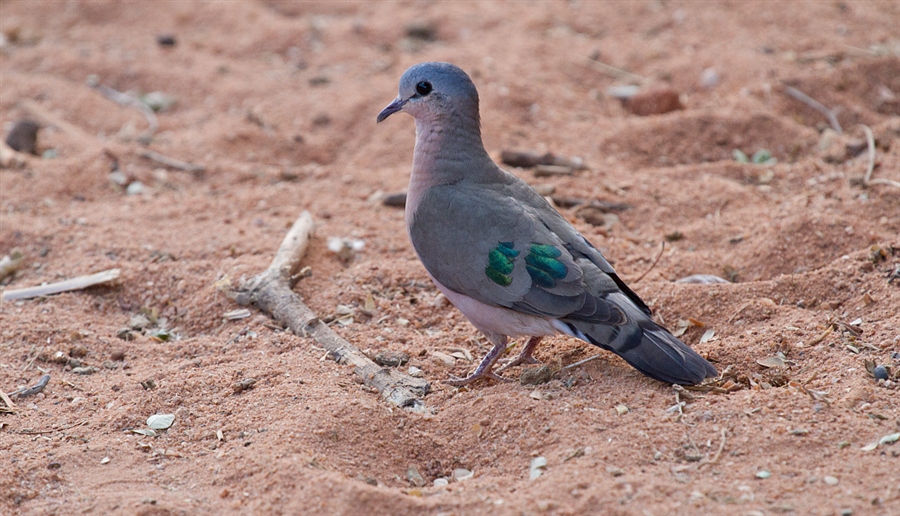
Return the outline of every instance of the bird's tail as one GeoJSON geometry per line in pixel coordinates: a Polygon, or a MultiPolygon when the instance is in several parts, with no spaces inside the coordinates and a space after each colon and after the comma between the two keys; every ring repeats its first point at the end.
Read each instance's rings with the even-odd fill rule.
{"type": "Polygon", "coordinates": [[[695,385],[710,377],[716,377],[718,373],[714,366],[635,307],[631,308],[630,303],[616,303],[626,314],[627,320],[624,324],[612,325],[579,320],[562,319],[575,337],[615,353],[636,369],[645,375],[663,382],[684,385],[695,385]]]}

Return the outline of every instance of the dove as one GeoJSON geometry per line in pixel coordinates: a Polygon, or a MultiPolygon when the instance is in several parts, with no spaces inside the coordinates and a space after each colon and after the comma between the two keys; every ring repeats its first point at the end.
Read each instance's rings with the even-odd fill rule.
{"type": "Polygon", "coordinates": [[[715,367],[653,320],[650,308],[625,284],[601,253],[528,184],[496,165],[482,143],[478,93],[472,80],[461,68],[447,62],[424,62],[408,68],[400,78],[399,95],[377,115],[378,124],[396,112],[405,112],[415,119],[416,135],[405,213],[408,236],[417,255],[437,288],[493,345],[474,371],[464,378],[451,377],[446,383],[459,387],[481,379],[509,381],[498,373],[521,364],[538,363],[532,354],[542,338],[563,333],[615,353],[644,375],[671,384],[694,385],[718,374],[715,367]],[[527,337],[520,353],[494,370],[505,351],[510,338],[527,337]]]}

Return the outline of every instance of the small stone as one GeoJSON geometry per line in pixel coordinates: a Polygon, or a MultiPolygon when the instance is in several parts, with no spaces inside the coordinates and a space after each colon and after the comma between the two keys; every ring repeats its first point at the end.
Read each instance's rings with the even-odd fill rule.
{"type": "Polygon", "coordinates": [[[757,472],[755,476],[760,479],[766,479],[770,478],[771,474],[768,470],[762,470],[757,472]]]}
{"type": "Polygon", "coordinates": [[[143,193],[145,189],[144,185],[139,181],[132,181],[126,188],[126,195],[137,195],[143,193]]]}
{"type": "Polygon", "coordinates": [[[667,113],[678,110],[684,109],[677,91],[667,86],[663,86],[640,91],[630,98],[625,103],[625,108],[631,113],[640,116],[647,116],[667,113]]]}
{"type": "Polygon", "coordinates": [[[618,414],[619,415],[623,415],[628,413],[629,412],[629,408],[624,404],[620,404],[615,407],[615,408],[618,414]]]}
{"type": "Polygon", "coordinates": [[[436,24],[430,22],[420,21],[413,21],[406,26],[405,31],[408,38],[424,41],[435,41],[437,38],[437,29],[436,24]]]}
{"type": "Polygon", "coordinates": [[[832,476],[825,476],[824,475],[823,480],[827,485],[833,486],[838,485],[839,481],[836,477],[832,476]]]}
{"type": "Polygon", "coordinates": [[[624,471],[620,468],[613,466],[609,466],[605,469],[610,475],[614,477],[618,477],[624,475],[624,471]]]}
{"type": "Polygon", "coordinates": [[[156,40],[158,45],[171,47],[175,46],[177,42],[174,34],[164,33],[157,35],[156,40]]]}
{"type": "Polygon", "coordinates": [[[414,366],[410,366],[408,370],[408,374],[411,376],[415,377],[420,378],[424,376],[424,372],[419,368],[414,366]]]}
{"type": "Polygon", "coordinates": [[[540,365],[542,366],[525,369],[520,376],[520,384],[525,385],[539,385],[547,382],[552,378],[553,374],[552,370],[547,365],[540,365]]]}
{"type": "Polygon", "coordinates": [[[888,376],[887,369],[882,365],[877,365],[873,370],[873,374],[876,380],[887,380],[888,376]]]}
{"type": "Polygon", "coordinates": [[[130,341],[134,340],[134,335],[130,328],[123,328],[118,330],[116,334],[119,339],[126,341],[130,341]]]}
{"type": "Polygon", "coordinates": [[[850,508],[841,508],[839,512],[840,516],[852,516],[854,511],[850,508]]]}
{"type": "Polygon", "coordinates": [[[59,469],[61,468],[61,464],[58,462],[50,462],[47,466],[47,468],[52,470],[55,469],[59,469]]]}
{"type": "Polygon", "coordinates": [[[406,364],[409,360],[410,356],[406,353],[389,350],[386,350],[379,352],[375,355],[374,360],[376,364],[386,367],[398,367],[406,364]]]}
{"type": "Polygon", "coordinates": [[[69,356],[76,358],[82,358],[84,357],[89,353],[86,347],[79,345],[72,347],[69,351],[69,356]]]}
{"type": "Polygon", "coordinates": [[[442,365],[448,367],[453,367],[457,361],[453,357],[448,354],[438,351],[434,351],[431,357],[432,361],[438,365],[442,365]]]}
{"type": "Polygon", "coordinates": [[[146,390],[152,390],[154,389],[158,386],[153,378],[149,378],[145,380],[140,382],[141,386],[146,390]]]}
{"type": "Polygon", "coordinates": [[[84,367],[73,367],[71,372],[75,374],[86,375],[90,375],[96,373],[98,370],[98,368],[91,366],[84,367]]]}
{"type": "Polygon", "coordinates": [[[532,459],[530,465],[530,473],[529,475],[531,480],[534,480],[541,476],[543,472],[543,468],[547,467],[547,461],[545,457],[541,456],[532,459]]]}
{"type": "Polygon", "coordinates": [[[37,155],[37,134],[40,128],[38,124],[29,120],[19,120],[12,128],[6,138],[6,144],[13,149],[19,152],[27,153],[37,155]]]}
{"type": "Polygon", "coordinates": [[[701,74],[699,84],[703,87],[709,89],[714,87],[720,83],[720,77],[717,71],[713,68],[705,68],[701,74]]]}
{"type": "Polygon", "coordinates": [[[101,465],[109,463],[111,459],[108,457],[104,457],[100,462],[101,465]]]}
{"type": "Polygon", "coordinates": [[[244,391],[252,388],[256,384],[257,380],[253,378],[245,378],[240,380],[233,383],[232,387],[234,394],[239,394],[244,391]]]}
{"type": "Polygon", "coordinates": [[[155,414],[150,416],[147,420],[147,425],[150,429],[157,430],[161,430],[168,429],[173,423],[175,419],[175,414],[155,414]]]}
{"type": "Polygon", "coordinates": [[[407,478],[409,482],[413,485],[417,487],[423,487],[426,482],[425,480],[417,470],[415,467],[410,466],[407,471],[407,478]]]}
{"type": "Polygon", "coordinates": [[[130,328],[136,330],[141,330],[148,327],[152,324],[148,317],[143,314],[135,314],[130,318],[129,325],[130,328]]]}
{"type": "Polygon", "coordinates": [[[118,350],[113,352],[112,352],[110,356],[111,360],[116,361],[124,361],[125,355],[124,351],[118,350]]]}
{"type": "Polygon", "coordinates": [[[463,468],[458,468],[453,470],[452,476],[454,480],[458,482],[472,478],[474,476],[474,472],[463,468]]]}
{"type": "Polygon", "coordinates": [[[446,486],[450,483],[449,482],[446,478],[438,478],[433,481],[434,486],[437,487],[441,487],[446,486]]]}

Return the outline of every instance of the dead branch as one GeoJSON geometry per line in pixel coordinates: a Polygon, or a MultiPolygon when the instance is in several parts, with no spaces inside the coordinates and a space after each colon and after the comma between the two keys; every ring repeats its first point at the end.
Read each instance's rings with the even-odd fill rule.
{"type": "Polygon", "coordinates": [[[11,289],[4,291],[0,297],[4,301],[26,299],[82,289],[99,284],[111,281],[119,277],[120,273],[120,269],[110,269],[95,274],[80,276],[59,282],[19,289],[11,289]]]}
{"type": "Polygon", "coordinates": [[[718,461],[725,446],[726,442],[726,431],[723,427],[721,430],[721,439],[719,447],[712,459],[702,463],[698,465],[698,470],[702,468],[705,464],[714,464],[718,461]]]}
{"type": "Polygon", "coordinates": [[[205,166],[182,161],[150,150],[145,149],[138,152],[140,156],[172,168],[192,172],[205,172],[205,166]]]}
{"type": "Polygon", "coordinates": [[[798,89],[785,85],[785,93],[789,96],[805,104],[825,116],[834,130],[839,134],[843,133],[842,129],[833,110],[821,103],[810,97],[798,89]]]}
{"type": "Polygon", "coordinates": [[[135,108],[143,114],[148,123],[148,128],[139,136],[138,141],[142,143],[149,143],[155,133],[158,129],[158,119],[154,111],[146,104],[139,99],[135,98],[128,94],[119,91],[99,83],[94,83],[90,85],[105,97],[123,106],[135,108]]]}
{"type": "Polygon", "coordinates": [[[877,184],[883,184],[900,188],[900,182],[894,181],[889,179],[879,178],[872,179],[871,177],[875,167],[875,163],[876,151],[873,133],[867,125],[861,124],[861,126],[864,131],[866,137],[868,152],[868,159],[866,172],[864,176],[863,183],[866,186],[877,184]]]}
{"type": "Polygon", "coordinates": [[[298,336],[314,338],[319,345],[325,348],[338,363],[353,365],[355,374],[361,378],[364,384],[376,389],[389,402],[400,407],[420,411],[425,409],[422,399],[429,391],[431,385],[425,380],[403,374],[393,369],[378,366],[353,345],[339,336],[313,313],[291,289],[301,275],[296,274],[313,230],[312,216],[305,211],[296,221],[282,243],[268,269],[247,282],[231,294],[240,305],[253,304],[298,336]]]}
{"type": "Polygon", "coordinates": [[[25,398],[25,397],[37,394],[43,391],[43,390],[49,382],[50,378],[50,374],[46,374],[41,376],[39,380],[34,386],[26,388],[21,389],[7,394],[11,397],[16,395],[20,398],[25,398]]]}
{"type": "Polygon", "coordinates": [[[605,74],[618,79],[626,80],[633,83],[639,84],[643,84],[647,82],[646,78],[640,75],[618,68],[589,57],[586,62],[588,66],[605,74]]]}
{"type": "Polygon", "coordinates": [[[6,393],[0,388],[0,399],[5,403],[5,407],[0,407],[0,413],[16,413],[17,407],[6,393]]]}
{"type": "Polygon", "coordinates": [[[636,279],[630,282],[633,284],[635,284],[643,279],[647,274],[653,270],[658,263],[662,256],[665,249],[665,241],[662,241],[660,250],[654,261],[648,269],[640,276],[636,279]]]}

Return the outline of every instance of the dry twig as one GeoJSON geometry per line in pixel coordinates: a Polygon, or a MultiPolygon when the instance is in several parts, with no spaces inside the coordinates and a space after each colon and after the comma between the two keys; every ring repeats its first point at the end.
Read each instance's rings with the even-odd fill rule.
{"type": "Polygon", "coordinates": [[[0,407],[0,413],[15,413],[17,408],[16,406],[7,394],[2,390],[0,390],[0,400],[1,398],[7,407],[0,407]]]}
{"type": "Polygon", "coordinates": [[[724,449],[726,442],[726,431],[723,427],[721,430],[721,440],[720,445],[716,453],[712,459],[708,461],[702,463],[698,465],[698,470],[707,464],[715,464],[719,459],[721,454],[724,449]]]}
{"type": "Polygon", "coordinates": [[[861,126],[865,134],[868,148],[868,159],[866,172],[864,176],[863,183],[866,186],[876,184],[880,184],[892,186],[900,188],[900,182],[888,179],[880,178],[872,179],[872,175],[875,165],[876,149],[875,147],[874,136],[871,130],[867,125],[861,124],[861,126]]]}
{"type": "Polygon", "coordinates": [[[242,285],[233,295],[238,303],[244,305],[253,304],[299,336],[312,338],[340,363],[354,365],[354,371],[366,385],[376,389],[386,400],[400,407],[420,411],[425,409],[422,398],[430,391],[430,384],[424,380],[403,374],[395,370],[378,366],[357,348],[339,336],[313,313],[291,289],[301,275],[293,274],[298,270],[313,230],[312,216],[305,211],[296,221],[282,243],[268,269],[242,285]]]}
{"type": "Polygon", "coordinates": [[[120,269],[111,269],[94,274],[81,276],[67,280],[38,286],[19,289],[12,289],[4,291],[0,297],[4,301],[34,298],[44,296],[81,289],[111,281],[119,277],[120,273],[120,269]]]}
{"type": "Polygon", "coordinates": [[[627,80],[637,84],[642,84],[648,81],[646,78],[640,75],[615,67],[589,57],[587,60],[588,65],[592,68],[611,76],[615,78],[627,80]]]}
{"type": "Polygon", "coordinates": [[[140,111],[144,116],[148,123],[148,128],[139,136],[138,141],[142,143],[149,143],[158,128],[158,119],[154,111],[142,101],[129,95],[99,83],[95,83],[90,85],[105,97],[123,106],[132,107],[140,111]]]}
{"type": "Polygon", "coordinates": [[[140,150],[138,154],[143,157],[172,168],[192,172],[201,172],[205,171],[205,166],[182,161],[150,150],[140,150]]]}
{"type": "Polygon", "coordinates": [[[44,374],[34,386],[26,388],[20,389],[9,394],[10,397],[16,395],[20,398],[24,398],[42,392],[43,390],[49,382],[50,378],[50,374],[44,374]]]}
{"type": "Polygon", "coordinates": [[[810,97],[801,91],[793,87],[785,85],[785,93],[789,96],[803,103],[822,114],[827,118],[832,127],[837,133],[842,134],[843,132],[841,127],[833,110],[821,103],[810,97]]]}
{"type": "Polygon", "coordinates": [[[665,241],[661,241],[661,248],[656,258],[649,268],[640,276],[636,279],[631,281],[632,285],[642,280],[647,274],[653,270],[660,260],[665,248],[665,241]]]}

